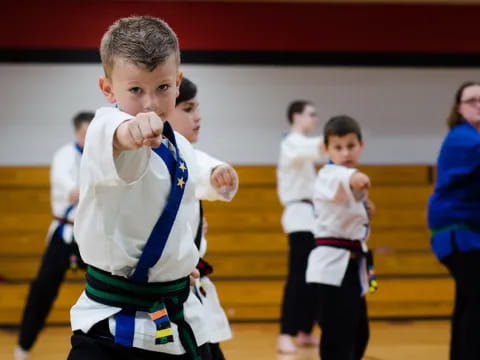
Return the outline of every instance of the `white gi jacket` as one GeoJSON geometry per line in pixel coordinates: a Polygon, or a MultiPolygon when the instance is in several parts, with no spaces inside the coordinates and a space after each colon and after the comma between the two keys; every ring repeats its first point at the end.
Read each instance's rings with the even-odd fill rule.
{"type": "Polygon", "coordinates": [[[290,233],[300,231],[306,231],[313,232],[314,217],[312,205],[304,202],[300,202],[300,200],[312,200],[313,192],[313,186],[315,179],[315,162],[322,160],[324,157],[320,148],[323,137],[308,137],[297,132],[291,132],[285,136],[280,145],[280,152],[277,169],[277,190],[281,203],[285,206],[282,218],[282,226],[285,233],[290,233]]]}
{"type": "MultiPolygon", "coordinates": [[[[114,108],[105,107],[98,110],[88,130],[80,170],[80,200],[74,230],[82,258],[88,264],[118,276],[128,277],[132,274],[152,229],[164,208],[171,186],[170,174],[163,161],[150,148],[144,147],[138,150],[124,151],[115,159],[113,155],[113,138],[117,127],[132,116],[114,108]]],[[[198,176],[195,154],[189,142],[180,134],[175,133],[178,148],[188,168],[189,176],[177,215],[161,258],[149,271],[148,282],[164,282],[187,277],[195,268],[200,256],[193,240],[196,231],[194,215],[198,202],[194,193],[198,176]]],[[[115,335],[115,321],[112,316],[122,309],[94,302],[84,292],[71,310],[72,329],[87,332],[95,324],[104,319],[109,318],[110,332],[115,335]]],[[[177,325],[172,324],[174,342],[155,346],[156,327],[146,312],[136,311],[133,347],[172,354],[183,354],[185,351],[179,340],[177,325]]],[[[205,314],[199,299],[191,292],[184,306],[184,316],[194,333],[198,346],[210,340],[205,323],[205,314]]],[[[210,196],[214,198],[216,192],[212,187],[210,196]]]]}
{"type": "MultiPolygon", "coordinates": [[[[220,303],[215,286],[209,277],[205,276],[198,280],[196,285],[197,289],[196,291],[201,300],[206,313],[208,314],[207,319],[207,323],[209,338],[209,342],[214,343],[218,343],[230,339],[232,334],[227,317],[220,303]],[[198,289],[201,285],[205,291],[205,295],[198,289]]],[[[201,180],[198,183],[196,190],[196,195],[199,200],[210,200],[206,198],[206,191],[210,186],[210,176],[212,169],[225,163],[215,158],[200,150],[195,150],[201,180]]],[[[229,201],[234,197],[238,189],[238,182],[235,186],[229,189],[221,189],[218,200],[229,201]]],[[[200,250],[200,256],[203,257],[207,249],[207,240],[203,235],[200,250]]],[[[200,222],[199,213],[197,209],[196,218],[198,219],[197,224],[200,222]]]]}
{"type": "MultiPolygon", "coordinates": [[[[81,153],[75,143],[70,143],[63,146],[55,152],[50,169],[51,202],[52,210],[54,218],[67,219],[71,222],[73,222],[76,210],[76,204],[72,203],[69,198],[71,193],[79,188],[79,170],[81,157],[81,153]]],[[[66,243],[71,243],[73,239],[73,226],[70,224],[64,224],[62,237],[66,243]]],[[[47,237],[50,239],[53,233],[61,223],[58,220],[54,219],[50,225],[47,237]]]]}
{"type": "MultiPolygon", "coordinates": [[[[367,196],[367,192],[354,193],[350,186],[350,178],[358,170],[337,165],[327,164],[318,173],[314,188],[314,204],[316,216],[314,231],[315,238],[336,238],[352,240],[361,240],[363,251],[367,251],[366,243],[369,233],[369,220],[364,202],[367,196]]],[[[306,276],[307,283],[317,283],[338,286],[342,283],[350,258],[350,251],[326,246],[317,246],[309,255],[306,276]]],[[[359,263],[359,272],[363,295],[368,291],[368,276],[364,258],[359,263]]]]}

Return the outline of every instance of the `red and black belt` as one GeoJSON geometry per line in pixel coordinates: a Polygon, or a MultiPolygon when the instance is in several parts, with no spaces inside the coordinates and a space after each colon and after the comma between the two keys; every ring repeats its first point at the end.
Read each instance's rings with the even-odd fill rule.
{"type": "Polygon", "coordinates": [[[66,224],[73,225],[73,221],[69,220],[70,219],[54,216],[53,218],[61,224],[66,224]]]}
{"type": "Polygon", "coordinates": [[[315,238],[315,246],[327,246],[331,247],[338,248],[350,251],[355,254],[365,257],[368,277],[369,283],[369,292],[374,293],[378,288],[378,284],[374,267],[373,253],[369,250],[365,252],[362,247],[362,242],[359,240],[353,240],[338,238],[315,238]]]}

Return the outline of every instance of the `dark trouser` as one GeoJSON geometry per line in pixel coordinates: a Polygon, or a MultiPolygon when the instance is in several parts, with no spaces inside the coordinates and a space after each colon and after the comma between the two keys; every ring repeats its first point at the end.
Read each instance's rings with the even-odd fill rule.
{"type": "MultiPolygon", "coordinates": [[[[130,348],[115,344],[111,335],[108,329],[108,321],[104,320],[97,324],[86,334],[79,331],[75,332],[71,339],[72,348],[70,352],[67,360],[151,360],[189,360],[190,358],[187,354],[181,355],[173,355],[134,348],[130,348]]],[[[199,351],[203,360],[212,360],[209,343],[199,347],[199,351]]]]}
{"type": "Polygon", "coordinates": [[[314,246],[314,235],[310,232],[296,232],[288,234],[289,246],[289,264],[287,281],[284,290],[281,318],[281,334],[295,335],[300,331],[307,333],[311,333],[315,318],[315,303],[313,286],[306,283],[306,270],[309,255],[314,246]]]}
{"type": "Polygon", "coordinates": [[[209,343],[209,344],[211,355],[212,360],[225,360],[225,357],[220,347],[219,343],[209,343]]]}
{"type": "Polygon", "coordinates": [[[470,251],[465,253],[457,252],[444,259],[443,262],[449,270],[455,281],[455,304],[452,318],[450,360],[476,360],[480,359],[480,343],[478,336],[480,333],[480,282],[479,278],[480,272],[480,251],[470,251]]]}
{"type": "Polygon", "coordinates": [[[361,297],[361,293],[358,269],[358,262],[355,260],[350,260],[344,279],[340,287],[320,284],[315,284],[319,321],[321,327],[320,356],[322,360],[357,360],[362,359],[368,343],[369,335],[369,326],[366,302],[365,297],[361,297]]]}
{"type": "Polygon", "coordinates": [[[78,248],[76,243],[66,244],[62,238],[58,235],[58,231],[55,231],[51,238],[43,258],[36,278],[32,281],[25,308],[20,328],[19,345],[25,350],[30,350],[36,340],[39,333],[44,327],[46,319],[57,296],[59,288],[70,265],[70,255],[74,253],[78,254],[78,248]]]}

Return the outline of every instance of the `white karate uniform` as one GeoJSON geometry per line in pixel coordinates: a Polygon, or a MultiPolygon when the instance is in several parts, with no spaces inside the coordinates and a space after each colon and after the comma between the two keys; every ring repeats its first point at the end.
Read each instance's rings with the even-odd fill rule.
{"type": "Polygon", "coordinates": [[[282,218],[282,226],[285,233],[291,233],[301,231],[313,232],[314,220],[313,205],[303,202],[299,200],[312,200],[313,192],[313,185],[315,181],[315,163],[324,159],[324,156],[320,148],[323,137],[309,137],[297,132],[291,132],[285,136],[280,145],[280,152],[277,169],[277,189],[280,200],[284,207],[282,218]]]}
{"type": "MultiPolygon", "coordinates": [[[[117,127],[132,116],[114,108],[105,107],[98,110],[88,130],[80,171],[80,200],[74,230],[82,258],[88,264],[118,276],[129,277],[134,271],[151,231],[164,208],[172,185],[168,169],[160,157],[147,147],[122,153],[115,159],[113,155],[113,138],[117,127]]],[[[195,154],[189,142],[180,134],[175,133],[177,144],[182,158],[187,166],[189,175],[179,209],[161,258],[149,271],[148,282],[162,282],[176,280],[188,276],[195,268],[199,258],[198,251],[193,241],[195,233],[194,215],[197,204],[195,189],[198,175],[195,154]]],[[[122,309],[92,301],[84,292],[71,310],[72,329],[87,332],[95,324],[109,317],[110,332],[115,335],[115,321],[113,316],[122,309]]],[[[156,327],[146,312],[136,311],[133,347],[170,354],[182,354],[186,352],[180,342],[177,327],[172,321],[173,342],[155,345],[156,327]]],[[[204,310],[195,294],[191,293],[184,305],[184,317],[192,329],[199,346],[209,341],[204,310]]]]}
{"type": "MultiPolygon", "coordinates": [[[[71,202],[70,197],[71,193],[79,188],[79,171],[81,154],[74,143],[70,143],[63,146],[59,149],[54,154],[50,171],[51,199],[52,212],[54,217],[67,219],[72,222],[74,218],[76,210],[75,204],[71,202]],[[73,208],[67,213],[67,209],[73,205],[73,208]]],[[[73,226],[70,224],[64,224],[63,229],[63,238],[66,244],[73,242],[73,226]]],[[[50,239],[53,233],[61,223],[54,218],[49,227],[47,238],[50,239]]]]}
{"type": "MultiPolygon", "coordinates": [[[[232,334],[228,319],[220,303],[216,289],[213,283],[208,276],[204,276],[196,282],[197,293],[200,297],[207,316],[207,323],[209,338],[209,342],[214,343],[218,343],[232,338],[232,334]],[[205,291],[206,295],[204,296],[199,288],[201,285],[205,291]]],[[[210,187],[210,176],[212,169],[225,163],[199,150],[195,150],[201,180],[198,183],[196,190],[196,195],[199,200],[215,200],[230,201],[235,195],[238,189],[238,183],[234,186],[230,188],[221,189],[217,199],[207,198],[206,196],[209,192],[205,191],[210,187]]],[[[207,248],[207,240],[203,235],[200,250],[200,258],[205,255],[207,248]]],[[[197,213],[197,227],[200,221],[199,211],[197,213]]]]}
{"type": "MultiPolygon", "coordinates": [[[[367,251],[367,243],[369,232],[369,220],[364,202],[367,196],[367,191],[353,192],[350,186],[350,178],[358,170],[337,165],[327,164],[318,173],[314,188],[314,204],[316,216],[314,231],[315,238],[338,238],[348,240],[362,240],[362,250],[367,251]]],[[[310,254],[307,267],[306,279],[308,283],[316,283],[340,286],[344,278],[351,255],[349,250],[325,246],[317,246],[310,254]]],[[[368,276],[363,256],[359,264],[359,272],[363,295],[368,291],[368,276]]]]}

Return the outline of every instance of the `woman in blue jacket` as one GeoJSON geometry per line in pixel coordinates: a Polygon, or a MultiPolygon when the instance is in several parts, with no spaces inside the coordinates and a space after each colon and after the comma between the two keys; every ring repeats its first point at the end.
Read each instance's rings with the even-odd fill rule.
{"type": "Polygon", "coordinates": [[[450,360],[480,360],[480,193],[480,82],[467,82],[458,89],[448,123],[450,129],[442,145],[437,164],[437,179],[434,192],[429,201],[428,220],[432,235],[432,249],[441,262],[447,267],[455,282],[455,305],[452,320],[450,360]]]}

